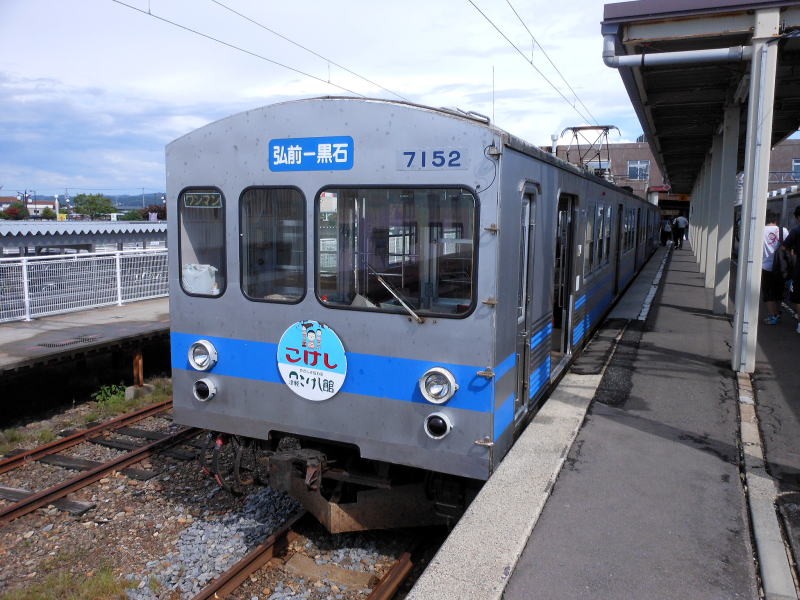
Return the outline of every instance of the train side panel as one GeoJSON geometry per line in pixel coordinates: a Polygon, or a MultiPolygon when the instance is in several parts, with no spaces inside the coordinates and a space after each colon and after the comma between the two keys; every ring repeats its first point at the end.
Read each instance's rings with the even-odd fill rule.
{"type": "Polygon", "coordinates": [[[497,323],[495,334],[496,363],[504,366],[498,371],[495,404],[495,464],[499,463],[516,435],[574,353],[579,350],[655,248],[653,223],[658,223],[657,209],[644,201],[566,165],[555,164],[529,148],[515,146],[511,143],[502,153],[500,175],[499,244],[497,323]],[[563,271],[563,292],[558,291],[558,271],[563,271]],[[559,323],[560,302],[564,307],[564,324],[559,323]],[[562,245],[571,245],[571,251],[558,255],[562,245]],[[568,226],[560,226],[559,219],[569,218],[568,226]],[[557,261],[566,262],[557,269],[557,261]]]}

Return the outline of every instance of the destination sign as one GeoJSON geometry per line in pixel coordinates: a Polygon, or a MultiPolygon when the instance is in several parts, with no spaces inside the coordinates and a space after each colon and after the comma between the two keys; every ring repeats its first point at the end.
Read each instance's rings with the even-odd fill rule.
{"type": "Polygon", "coordinates": [[[350,136],[331,136],[323,137],[274,139],[269,142],[269,167],[271,171],[279,172],[286,171],[314,171],[349,170],[353,168],[354,160],[354,142],[350,136]]]}

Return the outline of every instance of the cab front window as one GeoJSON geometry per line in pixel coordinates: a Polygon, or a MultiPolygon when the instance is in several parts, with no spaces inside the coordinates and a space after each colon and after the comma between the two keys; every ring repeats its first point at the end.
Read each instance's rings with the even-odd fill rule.
{"type": "Polygon", "coordinates": [[[225,255],[224,241],[225,237],[224,196],[218,189],[187,189],[180,194],[178,202],[180,227],[180,280],[182,289],[191,295],[216,297],[224,292],[226,284],[225,255]]]}
{"type": "Polygon", "coordinates": [[[317,291],[320,301],[329,306],[405,314],[410,309],[419,315],[464,316],[473,309],[475,284],[475,225],[478,199],[467,188],[327,188],[317,198],[317,291]]]}
{"type": "Polygon", "coordinates": [[[241,196],[241,250],[242,288],[245,295],[252,300],[290,303],[299,302],[305,294],[305,199],[299,190],[292,188],[249,188],[241,196]]]}

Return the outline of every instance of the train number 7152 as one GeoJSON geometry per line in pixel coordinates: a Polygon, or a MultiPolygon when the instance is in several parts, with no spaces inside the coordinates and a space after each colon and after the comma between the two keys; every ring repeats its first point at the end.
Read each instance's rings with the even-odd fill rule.
{"type": "Polygon", "coordinates": [[[412,151],[402,151],[404,169],[450,168],[463,168],[461,150],[414,150],[412,151]]]}

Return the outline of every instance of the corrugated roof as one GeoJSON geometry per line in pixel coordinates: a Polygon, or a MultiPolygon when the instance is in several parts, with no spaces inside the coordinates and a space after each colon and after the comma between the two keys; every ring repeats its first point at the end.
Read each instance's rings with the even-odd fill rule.
{"type": "Polygon", "coordinates": [[[108,221],[0,221],[0,237],[23,237],[41,235],[81,235],[114,234],[160,233],[167,231],[167,225],[166,221],[152,222],[108,221]]]}

